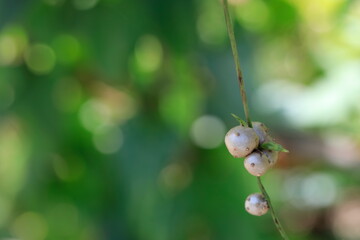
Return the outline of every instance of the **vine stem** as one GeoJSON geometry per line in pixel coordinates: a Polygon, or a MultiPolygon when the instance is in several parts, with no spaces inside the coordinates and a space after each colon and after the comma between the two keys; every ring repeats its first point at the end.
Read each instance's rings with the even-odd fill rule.
{"type": "Polygon", "coordinates": [[[263,185],[260,177],[257,177],[259,187],[262,193],[266,199],[274,222],[278,231],[284,240],[288,240],[288,239],[287,235],[282,226],[275,212],[273,207],[269,196],[265,189],[264,185],[263,185]]]}
{"type": "MultiPolygon", "coordinates": [[[[240,92],[242,99],[243,106],[247,123],[248,123],[249,127],[252,127],[252,123],[250,119],[249,113],[249,109],[246,94],[243,76],[240,65],[240,63],[233,26],[228,7],[228,0],[222,0],[227,30],[229,37],[236,69],[238,82],[239,82],[240,92]]],[[[282,226],[278,218],[272,205],[270,197],[267,193],[263,184],[260,177],[257,177],[259,187],[267,202],[275,225],[283,240],[288,240],[287,235],[282,226]]]]}
{"type": "Polygon", "coordinates": [[[232,50],[234,60],[237,74],[237,77],[240,89],[240,92],[242,99],[243,106],[245,114],[245,117],[249,127],[252,127],[252,123],[250,119],[248,104],[246,94],[243,76],[240,65],[239,55],[238,52],[235,37],[234,30],[228,7],[228,1],[226,0],[222,0],[223,4],[225,19],[228,33],[232,50]]]}

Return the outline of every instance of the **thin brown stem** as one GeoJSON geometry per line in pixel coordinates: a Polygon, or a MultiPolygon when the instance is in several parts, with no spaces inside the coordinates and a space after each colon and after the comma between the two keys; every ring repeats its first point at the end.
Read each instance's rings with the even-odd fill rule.
{"type": "Polygon", "coordinates": [[[249,110],[246,94],[243,76],[240,65],[239,55],[238,52],[236,42],[234,31],[231,18],[229,13],[228,4],[227,0],[223,0],[223,5],[226,24],[229,37],[233,55],[237,76],[238,81],[240,89],[240,92],[242,99],[243,106],[247,123],[248,123],[249,127],[252,127],[252,123],[250,119],[249,110]]]}
{"type": "Polygon", "coordinates": [[[260,177],[257,177],[259,187],[267,202],[270,210],[271,212],[272,217],[277,229],[281,236],[283,240],[288,240],[288,239],[287,235],[282,226],[278,218],[272,205],[271,200],[265,189],[265,188],[263,185],[260,177]]]}

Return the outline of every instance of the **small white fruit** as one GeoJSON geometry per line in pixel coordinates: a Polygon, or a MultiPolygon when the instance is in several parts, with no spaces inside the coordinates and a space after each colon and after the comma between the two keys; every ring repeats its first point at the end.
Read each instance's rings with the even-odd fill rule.
{"type": "Polygon", "coordinates": [[[261,144],[268,141],[272,141],[272,139],[269,134],[268,131],[268,129],[263,123],[259,122],[252,122],[252,125],[254,130],[259,137],[259,143],[261,144]]]}
{"type": "Polygon", "coordinates": [[[241,126],[237,126],[229,130],[225,137],[225,143],[228,150],[233,157],[240,158],[244,157],[251,153],[254,149],[258,147],[259,142],[259,138],[253,129],[248,127],[241,126]]]}
{"type": "Polygon", "coordinates": [[[244,163],[245,168],[246,168],[249,173],[255,176],[261,176],[266,173],[266,172],[270,167],[270,161],[266,155],[258,152],[253,152],[245,158],[244,163]]]}
{"type": "Polygon", "coordinates": [[[270,165],[271,167],[275,165],[278,159],[278,153],[277,151],[269,150],[264,150],[262,151],[264,155],[265,154],[270,162],[270,165]]]}
{"type": "Polygon", "coordinates": [[[245,208],[247,212],[253,215],[257,216],[261,216],[267,213],[267,212],[269,208],[268,204],[265,198],[262,194],[258,193],[255,193],[248,196],[245,202],[245,208]]]}

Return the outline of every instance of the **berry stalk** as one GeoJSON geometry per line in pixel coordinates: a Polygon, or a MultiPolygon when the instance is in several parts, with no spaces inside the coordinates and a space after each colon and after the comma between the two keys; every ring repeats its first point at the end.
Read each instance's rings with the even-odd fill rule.
{"type": "Polygon", "coordinates": [[[243,106],[245,114],[245,117],[249,127],[252,127],[252,123],[250,119],[249,112],[244,82],[243,75],[241,70],[239,57],[235,38],[234,30],[229,12],[228,8],[228,4],[227,0],[222,0],[223,4],[225,18],[227,29],[228,34],[229,36],[234,60],[236,69],[238,82],[239,82],[240,92],[242,99],[243,106]]]}
{"type": "Polygon", "coordinates": [[[278,231],[284,240],[288,240],[288,239],[287,235],[282,226],[275,212],[271,202],[270,199],[270,198],[265,189],[264,185],[263,185],[260,177],[257,177],[259,187],[262,193],[267,201],[268,205],[269,208],[274,222],[278,231]]]}
{"type": "MultiPolygon", "coordinates": [[[[236,69],[238,81],[239,82],[240,92],[242,99],[243,106],[247,123],[250,128],[252,127],[252,123],[250,119],[249,113],[249,109],[246,94],[243,76],[240,65],[240,61],[235,38],[234,30],[228,7],[228,0],[222,0],[227,30],[229,37],[236,69]]],[[[289,240],[277,216],[271,203],[271,200],[265,189],[263,185],[260,177],[257,177],[259,187],[267,202],[271,212],[272,217],[277,229],[281,236],[285,240],[289,240]]]]}

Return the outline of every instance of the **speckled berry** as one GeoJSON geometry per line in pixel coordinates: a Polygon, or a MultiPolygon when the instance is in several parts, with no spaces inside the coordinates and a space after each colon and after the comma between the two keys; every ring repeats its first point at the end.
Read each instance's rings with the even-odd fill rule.
{"type": "Polygon", "coordinates": [[[269,150],[263,150],[262,153],[265,154],[269,162],[270,166],[271,167],[275,165],[278,159],[278,157],[279,153],[277,151],[269,150]]]}
{"type": "Polygon", "coordinates": [[[251,153],[254,149],[258,147],[259,143],[259,138],[258,136],[252,128],[242,126],[238,126],[229,130],[225,137],[225,143],[228,150],[233,157],[240,158],[244,157],[251,153]]]}
{"type": "Polygon", "coordinates": [[[258,152],[253,152],[245,158],[244,163],[244,165],[247,171],[251,174],[255,176],[261,176],[266,173],[266,172],[270,167],[270,161],[266,155],[258,152]]]}
{"type": "Polygon", "coordinates": [[[248,196],[245,202],[245,208],[247,212],[253,215],[257,216],[261,216],[267,213],[267,212],[269,208],[268,204],[265,198],[262,194],[258,193],[255,193],[248,196]]]}
{"type": "Polygon", "coordinates": [[[272,141],[272,139],[269,134],[268,131],[268,129],[263,123],[259,122],[252,122],[252,125],[254,130],[259,137],[259,143],[261,144],[268,141],[272,141]]]}

